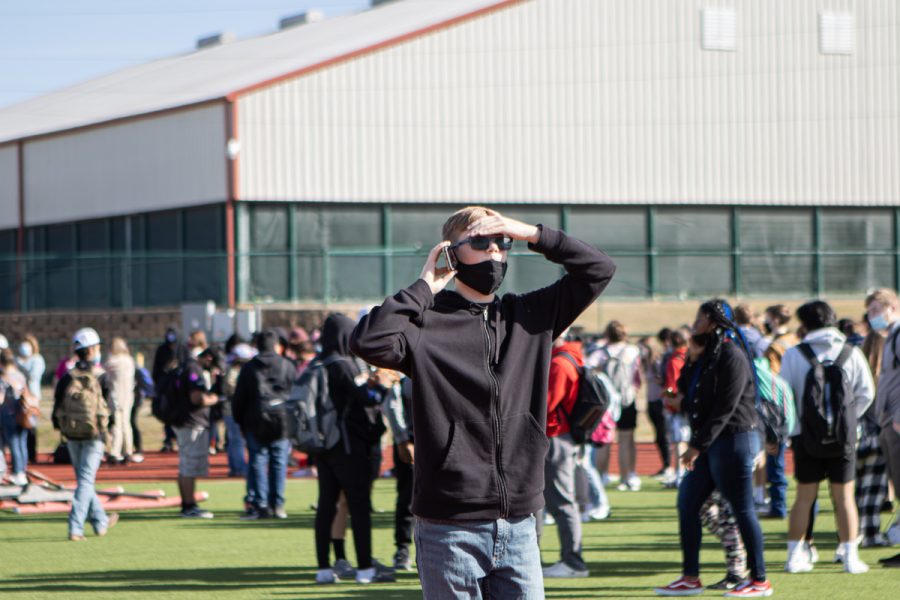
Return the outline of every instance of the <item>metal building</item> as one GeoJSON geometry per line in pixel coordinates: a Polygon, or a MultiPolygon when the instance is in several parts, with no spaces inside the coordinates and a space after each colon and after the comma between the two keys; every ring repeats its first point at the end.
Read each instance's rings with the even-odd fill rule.
{"type": "MultiPolygon", "coordinates": [[[[565,229],[609,251],[621,266],[609,296],[644,298],[729,293],[747,295],[857,294],[875,286],[900,284],[900,7],[890,0],[397,0],[358,14],[292,27],[261,37],[225,43],[131,68],[0,111],[0,306],[9,309],[153,306],[208,299],[224,302],[378,299],[414,279],[448,212],[467,203],[502,205],[505,213],[565,229]]],[[[507,288],[528,289],[556,277],[554,266],[525,257],[511,266],[507,288]]]]}

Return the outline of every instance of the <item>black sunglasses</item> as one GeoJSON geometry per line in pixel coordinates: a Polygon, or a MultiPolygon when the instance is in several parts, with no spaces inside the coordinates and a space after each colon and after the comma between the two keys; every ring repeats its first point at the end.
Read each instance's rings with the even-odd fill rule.
{"type": "Polygon", "coordinates": [[[493,241],[500,250],[508,250],[512,248],[513,240],[510,236],[478,236],[461,239],[448,248],[454,249],[464,244],[468,243],[474,250],[483,251],[488,249],[493,241]]]}

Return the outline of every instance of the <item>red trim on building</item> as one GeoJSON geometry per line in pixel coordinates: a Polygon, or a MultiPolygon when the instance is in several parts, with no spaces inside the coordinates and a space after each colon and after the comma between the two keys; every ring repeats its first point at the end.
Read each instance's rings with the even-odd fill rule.
{"type": "Polygon", "coordinates": [[[271,86],[286,80],[309,74],[316,71],[371,53],[421,37],[439,30],[504,9],[513,5],[522,3],[527,0],[504,0],[493,5],[443,21],[434,24],[378,43],[349,53],[328,59],[319,63],[302,68],[237,90],[228,94],[226,99],[234,101],[239,96],[271,86]]]}
{"type": "Polygon", "coordinates": [[[24,171],[24,143],[20,140],[17,145],[18,201],[18,225],[16,249],[16,307],[19,312],[24,310],[22,298],[23,272],[22,274],[25,240],[25,194],[24,171]]]}

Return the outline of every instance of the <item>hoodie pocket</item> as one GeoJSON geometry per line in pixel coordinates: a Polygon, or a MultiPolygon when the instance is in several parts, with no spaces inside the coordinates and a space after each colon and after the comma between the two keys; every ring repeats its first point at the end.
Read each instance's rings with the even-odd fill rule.
{"type": "Polygon", "coordinates": [[[472,421],[462,422],[458,421],[452,423],[448,450],[444,459],[435,472],[432,482],[435,486],[433,495],[456,499],[480,500],[497,497],[492,446],[492,434],[490,421],[472,421]]]}
{"type": "Polygon", "coordinates": [[[549,443],[544,431],[529,412],[511,416],[504,422],[503,451],[503,466],[505,478],[511,501],[518,496],[528,496],[540,493],[543,489],[544,464],[549,443]]]}

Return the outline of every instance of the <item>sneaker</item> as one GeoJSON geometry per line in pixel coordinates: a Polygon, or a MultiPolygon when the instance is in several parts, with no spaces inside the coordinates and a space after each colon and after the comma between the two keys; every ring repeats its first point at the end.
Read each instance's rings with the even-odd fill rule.
{"type": "Polygon", "coordinates": [[[160,452],[163,453],[170,453],[174,452],[174,446],[171,444],[165,444],[161,447],[160,452]]]}
{"type": "Polygon", "coordinates": [[[210,446],[208,452],[208,454],[212,456],[216,455],[218,451],[217,451],[216,447],[212,446],[210,446]]]}
{"type": "Polygon", "coordinates": [[[651,478],[655,480],[663,480],[668,478],[672,476],[672,473],[667,468],[662,468],[657,472],[652,475],[651,474],[651,478]]]}
{"type": "Polygon", "coordinates": [[[596,521],[608,519],[611,514],[611,507],[608,505],[603,505],[596,508],[589,513],[590,520],[596,521]]]}
{"type": "Polygon", "coordinates": [[[340,579],[347,580],[354,579],[358,573],[346,559],[337,559],[332,568],[335,575],[340,579]]]}
{"type": "Polygon", "coordinates": [[[784,569],[788,573],[805,573],[813,571],[813,564],[809,559],[808,554],[801,549],[801,550],[796,551],[789,557],[784,569]]]}
{"type": "Polygon", "coordinates": [[[401,570],[409,571],[413,570],[408,548],[403,547],[398,548],[393,557],[393,565],[396,570],[401,570]]]}
{"type": "Polygon", "coordinates": [[[843,564],[846,556],[846,552],[845,548],[842,544],[838,544],[832,562],[836,564],[843,564]]]}
{"type": "Polygon", "coordinates": [[[76,542],[85,541],[86,539],[84,535],[78,534],[70,534],[68,538],[70,542],[71,541],[76,542]]]}
{"type": "Polygon", "coordinates": [[[725,578],[716,583],[706,587],[707,590],[720,591],[729,591],[735,589],[746,581],[745,579],[731,573],[728,573],[725,578]]]}
{"type": "Polygon", "coordinates": [[[664,587],[655,588],[654,591],[657,595],[666,596],[690,596],[702,594],[704,591],[704,587],[699,579],[689,580],[684,577],[682,577],[664,587]]]}
{"type": "Polygon", "coordinates": [[[899,553],[891,557],[880,559],[879,562],[883,567],[890,568],[900,568],[900,553],[899,553]]]}
{"type": "Polygon", "coordinates": [[[274,508],[273,514],[274,518],[281,519],[288,519],[288,514],[283,506],[279,506],[274,508]]]}
{"type": "Polygon", "coordinates": [[[869,566],[859,558],[858,554],[855,547],[853,547],[845,553],[843,562],[844,564],[844,571],[851,574],[863,574],[869,572],[869,566]]]}
{"type": "Polygon", "coordinates": [[[563,561],[560,561],[549,567],[543,568],[543,576],[545,579],[562,578],[584,578],[590,576],[587,568],[581,569],[574,568],[563,561]]]}
{"type": "Polygon", "coordinates": [[[553,516],[548,512],[544,512],[544,516],[543,518],[545,527],[546,526],[554,525],[556,522],[553,516]]]}
{"type": "Polygon", "coordinates": [[[16,473],[12,475],[9,479],[13,485],[21,486],[25,486],[29,484],[29,481],[26,474],[23,472],[19,472],[21,473],[16,473]]]}
{"type": "Polygon", "coordinates": [[[636,476],[631,476],[633,477],[628,478],[626,482],[631,492],[632,491],[641,491],[641,482],[640,478],[636,476]]]}
{"type": "Polygon", "coordinates": [[[240,520],[245,521],[253,521],[261,519],[264,519],[268,517],[268,511],[264,509],[249,508],[240,516],[240,520]]]}
{"type": "Polygon", "coordinates": [[[95,531],[98,537],[103,537],[107,535],[109,530],[115,526],[119,520],[119,513],[110,513],[108,516],[108,521],[106,527],[100,530],[95,531]]]}
{"type": "Polygon", "coordinates": [[[145,460],[143,455],[139,453],[135,453],[130,456],[130,461],[136,464],[140,464],[144,462],[144,460],[145,460]]]}
{"type": "Polygon", "coordinates": [[[316,574],[315,581],[316,584],[332,584],[337,583],[338,579],[332,569],[319,569],[316,574]]]}
{"type": "Polygon", "coordinates": [[[804,548],[810,563],[815,564],[819,562],[819,554],[817,548],[814,544],[811,544],[804,542],[804,548]]]}
{"type": "Polygon", "coordinates": [[[372,561],[374,566],[367,569],[361,569],[356,572],[356,582],[360,584],[379,583],[391,583],[397,581],[394,570],[384,566],[376,561],[372,561]]]}
{"type": "Polygon", "coordinates": [[[199,506],[194,506],[187,509],[181,511],[181,515],[183,518],[202,519],[212,519],[214,515],[212,512],[201,509],[199,506]]]}
{"type": "Polygon", "coordinates": [[[773,589],[769,581],[747,581],[731,591],[725,593],[724,597],[767,597],[773,595],[773,589]]]}

